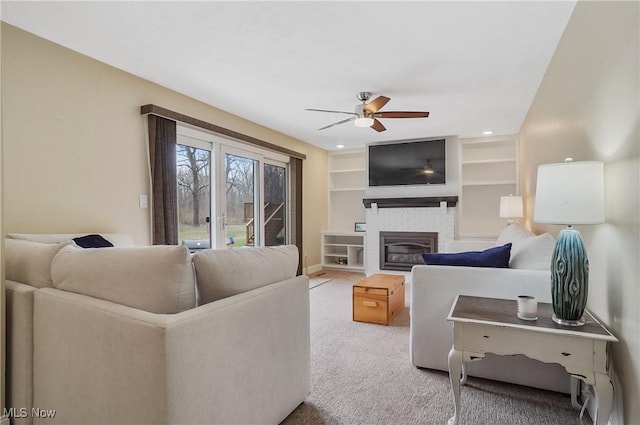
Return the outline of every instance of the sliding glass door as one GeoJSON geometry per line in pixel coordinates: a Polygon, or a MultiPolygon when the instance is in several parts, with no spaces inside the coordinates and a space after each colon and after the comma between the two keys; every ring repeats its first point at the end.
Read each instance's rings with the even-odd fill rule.
{"type": "Polygon", "coordinates": [[[264,164],[264,245],[269,246],[282,245],[287,243],[288,238],[287,205],[288,207],[287,196],[287,168],[285,164],[272,161],[264,164]]]}
{"type": "Polygon", "coordinates": [[[212,163],[212,152],[209,146],[203,145],[196,140],[181,139],[183,144],[177,144],[176,149],[177,182],[178,234],[179,243],[188,246],[191,250],[211,248],[211,231],[210,224],[212,201],[211,203],[212,183],[211,179],[212,163]]]}
{"type": "Polygon", "coordinates": [[[229,148],[225,148],[224,156],[225,160],[224,168],[225,172],[224,225],[225,242],[226,246],[233,248],[248,246],[260,246],[260,230],[262,220],[260,206],[260,192],[259,187],[260,163],[258,159],[249,157],[248,153],[229,152],[229,148]]]}
{"type": "Polygon", "coordinates": [[[274,153],[243,149],[228,140],[187,128],[178,128],[177,158],[179,243],[186,245],[193,251],[208,248],[239,248],[247,246],[265,246],[282,245],[288,243],[289,187],[288,158],[274,153]]]}

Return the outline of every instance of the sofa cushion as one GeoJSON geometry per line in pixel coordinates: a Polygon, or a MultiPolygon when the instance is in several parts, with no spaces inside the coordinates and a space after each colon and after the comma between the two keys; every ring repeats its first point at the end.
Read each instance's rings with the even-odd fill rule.
{"type": "Polygon", "coordinates": [[[59,251],[52,263],[51,273],[54,288],[94,297],[154,313],[172,314],[195,307],[195,284],[191,259],[187,248],[182,246],[159,246],[87,249],[83,249],[73,245],[68,245],[59,251]]]}
{"type": "Polygon", "coordinates": [[[512,245],[509,243],[502,246],[493,247],[483,251],[472,251],[456,253],[426,253],[422,254],[423,259],[425,264],[430,265],[463,266],[476,267],[509,268],[510,251],[512,245]]]}
{"type": "MultiPolygon", "coordinates": [[[[8,233],[6,237],[13,239],[27,240],[36,242],[47,243],[58,243],[64,241],[70,240],[74,238],[86,236],[89,233],[71,234],[37,234],[15,233],[8,233]]],[[[117,247],[130,247],[134,246],[131,236],[127,234],[119,234],[101,233],[100,235],[117,247]]]]}
{"type": "Polygon", "coordinates": [[[5,267],[6,279],[30,285],[38,288],[47,287],[52,287],[51,265],[54,257],[63,246],[67,245],[69,241],[53,244],[6,238],[5,241],[5,267]]]}
{"type": "Polygon", "coordinates": [[[533,236],[513,243],[511,253],[510,268],[537,270],[549,270],[555,244],[555,238],[547,232],[538,236],[533,236]]]}
{"type": "Polygon", "coordinates": [[[204,304],[283,280],[295,277],[298,263],[298,251],[295,245],[253,248],[206,250],[196,252],[193,257],[200,302],[204,304]]]}
{"type": "Polygon", "coordinates": [[[496,246],[500,246],[508,243],[512,243],[531,237],[535,236],[535,234],[517,224],[510,224],[504,228],[498,236],[496,242],[496,246]]]}

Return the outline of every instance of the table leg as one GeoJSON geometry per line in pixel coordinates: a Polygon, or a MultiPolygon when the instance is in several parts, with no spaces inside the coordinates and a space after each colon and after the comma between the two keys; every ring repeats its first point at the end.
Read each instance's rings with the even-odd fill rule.
{"type": "Polygon", "coordinates": [[[580,391],[580,380],[576,377],[572,375],[570,378],[571,398],[571,402],[573,407],[579,410],[583,407],[582,406],[578,401],[578,395],[580,391]]]}
{"type": "Polygon", "coordinates": [[[595,385],[593,386],[595,394],[597,406],[596,419],[595,417],[594,425],[607,425],[613,405],[613,385],[608,375],[607,374],[595,373],[595,385]]]}
{"type": "Polygon", "coordinates": [[[460,398],[461,370],[463,362],[462,361],[462,352],[457,350],[452,346],[448,356],[448,365],[451,387],[453,395],[455,409],[454,416],[449,419],[447,425],[458,425],[460,420],[460,398]]]}
{"type": "Polygon", "coordinates": [[[467,384],[467,364],[466,362],[462,362],[462,377],[460,381],[460,384],[463,386],[467,384]]]}

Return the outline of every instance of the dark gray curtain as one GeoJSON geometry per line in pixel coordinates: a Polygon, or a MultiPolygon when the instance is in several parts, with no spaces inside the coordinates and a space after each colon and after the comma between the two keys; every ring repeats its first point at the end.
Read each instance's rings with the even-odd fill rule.
{"type": "Polygon", "coordinates": [[[154,115],[148,115],[149,143],[150,162],[152,182],[152,197],[153,209],[152,213],[153,227],[153,245],[177,245],[178,241],[177,198],[176,155],[176,122],[154,115]]]}
{"type": "Polygon", "coordinates": [[[292,156],[290,159],[291,185],[291,209],[292,213],[291,222],[291,243],[298,247],[299,255],[298,269],[297,274],[302,275],[303,259],[302,226],[302,168],[303,160],[292,156]]]}

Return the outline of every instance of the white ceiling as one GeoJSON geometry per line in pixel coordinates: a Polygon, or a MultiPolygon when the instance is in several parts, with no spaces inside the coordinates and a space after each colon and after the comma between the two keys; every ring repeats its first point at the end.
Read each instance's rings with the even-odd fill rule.
{"type": "Polygon", "coordinates": [[[496,134],[517,134],[576,2],[572,1],[469,1],[413,1],[241,2],[235,1],[173,2],[1,2],[2,20],[101,61],[267,127],[330,150],[340,143],[352,148],[370,142],[450,135],[473,138],[489,128],[496,134]],[[321,131],[316,129],[348,116],[305,111],[310,108],[352,111],[357,103],[356,92],[367,91],[392,98],[382,110],[431,111],[428,119],[382,119],[387,131],[380,133],[348,123],[321,131]]]}

